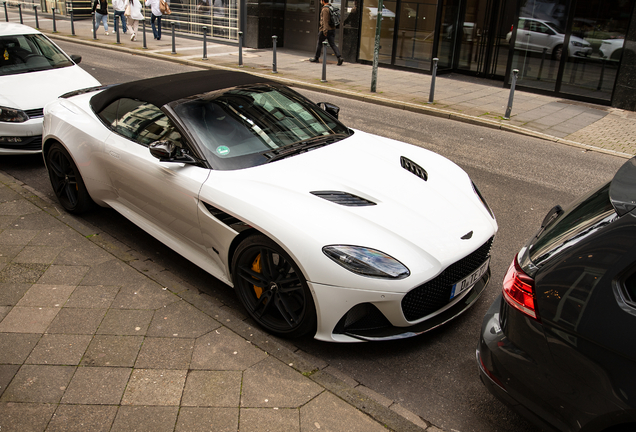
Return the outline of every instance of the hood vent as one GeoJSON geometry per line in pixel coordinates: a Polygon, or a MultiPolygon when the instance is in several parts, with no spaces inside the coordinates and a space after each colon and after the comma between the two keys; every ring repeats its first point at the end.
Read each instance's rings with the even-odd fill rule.
{"type": "Polygon", "coordinates": [[[401,166],[408,171],[414,174],[425,181],[429,178],[427,173],[424,169],[414,162],[407,158],[401,155],[400,160],[401,166]]]}
{"type": "Polygon", "coordinates": [[[313,191],[309,193],[340,205],[353,207],[366,206],[372,206],[377,204],[373,202],[347,192],[337,191],[313,191]]]}

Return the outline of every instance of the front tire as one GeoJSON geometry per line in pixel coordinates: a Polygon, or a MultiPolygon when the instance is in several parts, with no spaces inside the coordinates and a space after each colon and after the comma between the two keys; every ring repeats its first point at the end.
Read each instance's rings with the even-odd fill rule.
{"type": "Polygon", "coordinates": [[[552,55],[553,60],[560,61],[563,54],[563,45],[557,45],[557,46],[553,48],[552,55]]]}
{"type": "Polygon", "coordinates": [[[238,247],[232,261],[232,267],[234,286],[238,297],[251,317],[261,326],[274,335],[291,338],[300,337],[316,330],[316,311],[314,301],[305,279],[295,262],[282,248],[266,236],[256,235],[245,239],[238,247]]]}
{"type": "Polygon", "coordinates": [[[54,192],[60,203],[68,213],[79,214],[87,211],[94,207],[94,203],[89,195],[79,171],[73,160],[67,150],[60,143],[56,143],[51,146],[46,156],[46,163],[49,176],[54,192]]]}

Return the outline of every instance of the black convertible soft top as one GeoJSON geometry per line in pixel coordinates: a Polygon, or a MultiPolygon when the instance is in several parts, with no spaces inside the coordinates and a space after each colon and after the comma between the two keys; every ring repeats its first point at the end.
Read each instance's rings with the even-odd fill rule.
{"type": "Polygon", "coordinates": [[[218,70],[206,70],[200,71],[169,75],[152,78],[110,86],[91,98],[91,105],[96,114],[114,101],[123,97],[140,100],[151,103],[157,107],[161,107],[170,102],[191,96],[206,93],[212,91],[244,85],[264,83],[275,83],[270,80],[243,72],[218,70]]]}

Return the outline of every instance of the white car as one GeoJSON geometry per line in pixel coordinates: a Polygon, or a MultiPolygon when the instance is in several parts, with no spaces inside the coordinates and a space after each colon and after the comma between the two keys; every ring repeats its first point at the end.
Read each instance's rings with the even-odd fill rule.
{"type": "MultiPolygon", "coordinates": [[[[515,45],[515,49],[542,53],[545,48],[545,53],[556,60],[560,60],[562,55],[565,36],[564,31],[556,24],[549,21],[525,17],[521,17],[518,24],[515,45]]],[[[571,35],[569,44],[568,55],[571,57],[589,57],[592,52],[592,47],[589,42],[577,36],[571,35]]],[[[512,35],[512,31],[509,31],[506,37],[507,42],[510,42],[512,35]]]]}
{"type": "Polygon", "coordinates": [[[619,61],[621,58],[625,39],[607,39],[603,40],[599,49],[600,54],[602,58],[619,61]]]}
{"type": "Polygon", "coordinates": [[[498,223],[469,176],[450,160],[419,147],[347,128],[337,118],[338,108],[327,103],[315,104],[283,85],[242,72],[202,71],[143,80],[63,97],[45,106],[43,152],[53,189],[65,210],[79,214],[94,205],[110,206],[143,229],[220,280],[234,287],[247,312],[257,323],[275,335],[295,337],[310,333],[320,340],[346,342],[403,338],[430,330],[461,314],[475,302],[489,280],[490,249],[498,223]]]}
{"type": "Polygon", "coordinates": [[[28,26],[0,21],[0,155],[40,153],[42,144],[42,126],[43,108],[45,104],[70,91],[100,85],[98,81],[77,65],[82,59],[78,56],[68,56],[42,33],[28,26]]]}

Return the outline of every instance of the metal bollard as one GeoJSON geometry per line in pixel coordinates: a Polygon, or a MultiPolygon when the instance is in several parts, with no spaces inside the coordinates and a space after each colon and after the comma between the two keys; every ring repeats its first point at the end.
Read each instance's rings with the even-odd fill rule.
{"type": "Polygon", "coordinates": [[[202,30],[203,30],[203,56],[202,60],[207,60],[207,30],[208,30],[207,26],[204,26],[202,30]]]}
{"type": "Polygon", "coordinates": [[[545,58],[547,52],[547,48],[544,47],[542,52],[542,56],[539,68],[537,79],[537,81],[540,81],[544,64],[545,58]]]}
{"type": "Polygon", "coordinates": [[[19,14],[20,20],[20,24],[24,24],[23,20],[22,11],[22,4],[20,3],[18,3],[19,14]]]}
{"type": "Polygon", "coordinates": [[[238,32],[239,40],[239,60],[238,65],[239,67],[243,67],[243,56],[242,52],[243,40],[243,32],[241,31],[238,32]]]}
{"type": "Polygon", "coordinates": [[[74,19],[74,14],[72,9],[70,12],[71,30],[73,36],[77,35],[75,34],[74,19]]]}
{"type": "Polygon", "coordinates": [[[432,76],[431,80],[431,84],[428,103],[432,104],[434,100],[435,87],[436,75],[437,67],[439,59],[437,58],[433,58],[432,76]]]}
{"type": "Polygon", "coordinates": [[[604,79],[605,61],[605,58],[601,58],[601,69],[599,81],[597,88],[597,90],[601,90],[603,81],[604,79]]]}
{"type": "Polygon", "coordinates": [[[114,29],[116,36],[116,43],[118,44],[122,43],[120,42],[119,23],[120,21],[119,16],[115,15],[114,18],[114,29]]]}
{"type": "Polygon", "coordinates": [[[504,117],[505,120],[509,120],[510,118],[513,102],[514,94],[517,78],[519,72],[518,68],[513,70],[513,75],[511,85],[510,93],[509,97],[508,104],[504,117]]]}
{"type": "Polygon", "coordinates": [[[176,50],[175,35],[175,24],[173,21],[171,24],[172,42],[172,54],[177,54],[176,50]]]}
{"type": "Polygon", "coordinates": [[[52,10],[53,29],[53,33],[57,33],[56,24],[56,19],[55,6],[52,10]]]}
{"type": "Polygon", "coordinates": [[[6,1],[2,4],[4,4],[5,20],[7,22],[9,22],[7,7],[7,3],[6,1]]]}
{"type": "Polygon", "coordinates": [[[272,73],[278,73],[277,70],[276,52],[277,42],[277,36],[275,35],[272,36],[273,44],[273,68],[272,73]]]}
{"type": "Polygon", "coordinates": [[[33,6],[35,17],[35,24],[36,22],[35,28],[38,29],[39,29],[39,23],[37,9],[37,5],[35,5],[33,6]]]}
{"type": "Polygon", "coordinates": [[[146,49],[147,49],[146,29],[146,24],[145,17],[144,18],[142,21],[142,25],[143,41],[143,48],[146,49]]]}
{"type": "Polygon", "coordinates": [[[95,27],[96,22],[96,18],[95,13],[92,13],[92,17],[93,31],[93,39],[95,40],[97,39],[96,30],[96,25],[95,27]]]}
{"type": "Polygon", "coordinates": [[[322,42],[323,46],[322,65],[322,75],[321,82],[327,82],[326,74],[327,68],[326,66],[327,62],[327,50],[328,40],[327,42],[326,40],[322,42]]]}

